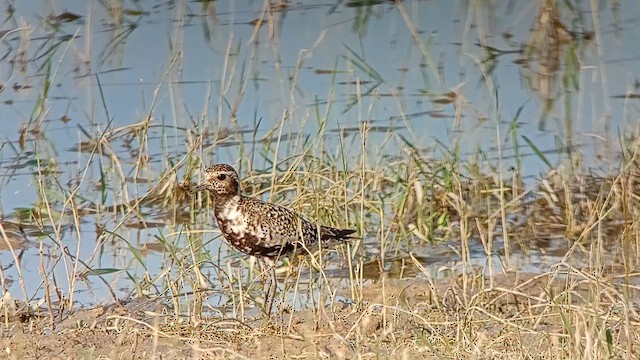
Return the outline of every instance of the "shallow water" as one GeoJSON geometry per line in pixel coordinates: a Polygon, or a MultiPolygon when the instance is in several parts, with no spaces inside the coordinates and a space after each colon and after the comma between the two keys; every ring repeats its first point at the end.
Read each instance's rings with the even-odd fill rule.
{"type": "MultiPolygon", "coordinates": [[[[27,0],[3,7],[6,20],[0,27],[0,103],[2,107],[0,202],[8,246],[0,248],[0,259],[7,290],[15,297],[37,302],[47,292],[74,293],[73,301],[85,304],[113,301],[109,287],[117,298],[156,292],[153,287],[138,291],[131,280],[163,285],[183,275],[172,259],[202,264],[212,289],[223,285],[221,269],[230,269],[246,280],[247,271],[228,268],[228,262],[247,261],[216,238],[218,234],[210,214],[195,214],[186,199],[168,204],[145,194],[168,177],[177,183],[193,180],[183,165],[192,161],[242,163],[260,171],[310,150],[321,159],[339,159],[337,167],[350,169],[363,162],[382,170],[388,160],[406,159],[408,150],[423,151],[430,158],[475,162],[502,175],[517,167],[530,188],[536,175],[550,171],[543,158],[560,167],[575,162],[607,172],[619,167],[619,142],[635,136],[638,114],[634,105],[640,58],[637,27],[640,5],[635,2],[610,3],[594,10],[584,3],[571,10],[558,3],[557,14],[537,2],[517,1],[481,8],[450,2],[383,2],[362,7],[353,2],[318,4],[304,1],[271,8],[262,2],[133,2],[120,6],[107,2],[66,1],[63,8],[27,0]],[[186,227],[195,223],[206,235],[196,241],[186,227]],[[549,25],[549,17],[558,19],[564,27],[549,25]]],[[[408,251],[431,272],[479,267],[501,272],[505,262],[499,237],[489,255],[476,238],[469,246],[471,257],[460,264],[460,243],[432,244],[415,240],[410,249],[398,245],[369,276],[426,276],[407,255],[408,251]]],[[[568,242],[561,236],[525,251],[515,246],[507,259],[509,267],[535,273],[547,270],[565,257],[568,242]]],[[[381,254],[375,229],[364,235],[363,264],[381,254]]],[[[331,256],[327,273],[334,279],[349,278],[343,257],[331,256]]],[[[187,292],[198,282],[192,278],[177,293],[187,292]]],[[[578,264],[589,262],[579,257],[571,257],[578,264]]]]}

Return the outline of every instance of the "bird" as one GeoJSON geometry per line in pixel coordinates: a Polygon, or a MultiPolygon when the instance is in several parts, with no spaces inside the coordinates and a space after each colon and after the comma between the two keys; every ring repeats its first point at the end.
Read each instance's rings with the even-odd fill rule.
{"type": "Polygon", "coordinates": [[[221,233],[228,243],[241,252],[252,256],[274,260],[284,256],[289,256],[297,254],[312,253],[319,249],[347,243],[357,238],[353,235],[357,230],[335,228],[316,224],[306,219],[300,214],[282,206],[255,198],[242,195],[240,191],[240,183],[237,171],[229,164],[216,164],[205,169],[205,181],[193,188],[193,192],[208,191],[213,200],[214,211],[221,233]]]}
{"type": "Polygon", "coordinates": [[[316,224],[306,219],[300,214],[282,206],[255,198],[242,195],[240,191],[240,181],[236,170],[229,164],[215,164],[205,169],[205,181],[193,187],[192,192],[207,191],[213,200],[214,212],[220,231],[228,243],[241,252],[255,257],[263,261],[270,269],[270,282],[265,281],[266,294],[264,300],[266,318],[270,317],[277,288],[275,269],[275,262],[282,257],[289,257],[298,254],[313,253],[319,249],[347,243],[354,239],[360,239],[355,236],[356,230],[335,228],[316,224]]]}

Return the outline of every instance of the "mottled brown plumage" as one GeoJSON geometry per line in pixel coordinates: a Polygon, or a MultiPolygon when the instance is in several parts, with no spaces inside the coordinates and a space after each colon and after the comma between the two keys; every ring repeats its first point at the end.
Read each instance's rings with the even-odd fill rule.
{"type": "Polygon", "coordinates": [[[240,195],[239,179],[236,171],[228,164],[216,164],[206,169],[205,175],[206,181],[195,187],[194,191],[206,190],[212,195],[215,215],[222,233],[227,241],[241,252],[258,257],[276,258],[297,253],[314,252],[320,245],[323,247],[348,242],[355,230],[346,230],[323,226],[317,226],[291,210],[275,204],[240,195]]]}

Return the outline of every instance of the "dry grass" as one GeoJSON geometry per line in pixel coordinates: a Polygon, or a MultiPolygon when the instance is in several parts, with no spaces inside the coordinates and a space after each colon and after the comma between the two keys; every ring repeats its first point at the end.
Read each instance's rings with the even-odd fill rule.
{"type": "MultiPolygon", "coordinates": [[[[0,267],[3,296],[0,306],[1,347],[10,358],[268,358],[426,358],[589,359],[638,357],[640,321],[634,299],[638,297],[639,219],[637,139],[623,139],[616,145],[622,157],[619,168],[597,173],[581,163],[576,152],[561,153],[555,166],[530,138],[518,134],[518,113],[512,120],[508,135],[512,159],[504,149],[499,99],[494,97],[497,157],[481,152],[463,157],[459,139],[451,145],[425,149],[405,110],[403,94],[393,94],[403,126],[381,126],[364,119],[384,79],[364,57],[347,47],[348,58],[335,64],[326,103],[309,107],[297,103],[298,80],[326,33],[322,32],[286,74],[277,68],[284,85],[278,91],[289,99],[280,117],[265,129],[257,117],[247,129],[235,118],[259,64],[241,59],[230,35],[217,85],[203,95],[205,104],[193,120],[169,124],[155,118],[163,92],[170,92],[173,109],[180,108],[183,29],[186,4],[179,5],[168,64],[138,122],[115,128],[99,79],[96,86],[105,121],[79,127],[82,138],[75,146],[77,163],[70,165],[61,160],[55,141],[47,136],[47,103],[65,61],[85,59],[75,38],[50,46],[51,51],[32,58],[40,64],[36,101],[15,142],[7,142],[15,163],[5,170],[9,179],[20,169],[32,171],[35,201],[0,221],[0,247],[12,262],[0,267]],[[325,225],[357,229],[364,240],[302,259],[284,259],[279,270],[279,296],[275,313],[267,319],[263,307],[263,272],[251,258],[239,255],[222,243],[214,221],[210,200],[190,193],[191,184],[200,181],[202,167],[222,158],[234,158],[245,193],[285,205],[325,225]],[[537,161],[549,165],[549,173],[525,182],[521,150],[529,150],[537,161]],[[358,127],[346,128],[333,120],[338,106],[358,113],[358,127]],[[352,82],[348,99],[336,100],[336,81],[352,82]],[[23,256],[38,260],[36,281],[23,266],[23,256]],[[95,290],[99,299],[85,310],[76,300],[95,290]]],[[[538,70],[526,73],[548,114],[559,91],[558,64],[565,63],[565,92],[573,91],[578,70],[572,59],[562,59],[562,47],[571,45],[573,57],[585,40],[557,25],[567,10],[543,5],[522,56],[538,70]]],[[[112,24],[111,41],[99,61],[118,61],[126,38],[134,29],[118,4],[107,2],[112,24]]],[[[454,128],[458,129],[465,113],[472,114],[460,85],[439,93],[420,94],[434,102],[454,106],[454,128]]],[[[402,2],[397,8],[436,84],[443,86],[429,49],[402,2]]],[[[255,41],[264,25],[275,48],[280,9],[265,1],[251,39],[255,41]]],[[[16,35],[17,50],[9,52],[19,66],[31,42],[28,25],[2,35],[16,35]]],[[[499,53],[477,60],[488,93],[496,94],[491,75],[499,53]]],[[[370,13],[360,12],[353,29],[363,35],[370,13]]],[[[572,149],[571,122],[567,120],[563,149],[572,149]]],[[[47,19],[51,28],[71,19],[70,14],[47,19]]],[[[205,24],[214,23],[209,7],[205,24]]],[[[482,37],[481,50],[492,50],[482,37]]]]}

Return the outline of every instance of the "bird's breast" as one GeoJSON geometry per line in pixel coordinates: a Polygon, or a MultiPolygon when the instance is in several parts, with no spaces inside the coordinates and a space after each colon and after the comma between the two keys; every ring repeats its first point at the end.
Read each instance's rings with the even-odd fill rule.
{"type": "Polygon", "coordinates": [[[245,213],[239,203],[235,202],[230,202],[216,212],[216,217],[221,231],[226,240],[233,246],[243,252],[252,255],[263,252],[263,248],[268,242],[268,234],[259,223],[259,219],[252,218],[251,214],[245,213]]]}

